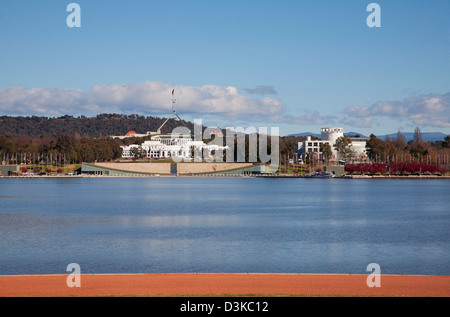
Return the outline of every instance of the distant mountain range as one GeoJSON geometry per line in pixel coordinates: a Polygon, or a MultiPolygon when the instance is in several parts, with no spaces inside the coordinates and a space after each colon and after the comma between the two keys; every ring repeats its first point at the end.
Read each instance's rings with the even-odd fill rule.
{"type": "MultiPolygon", "coordinates": [[[[444,140],[446,134],[439,132],[422,132],[422,139],[425,141],[435,141],[444,140]]],[[[301,133],[291,134],[287,136],[292,136],[296,137],[305,136],[311,135],[320,138],[322,134],[307,132],[303,132],[301,133]]],[[[406,142],[408,142],[414,139],[414,132],[403,132],[401,133],[405,136],[406,142]]],[[[377,137],[383,140],[385,140],[387,136],[392,139],[397,137],[397,133],[391,133],[393,134],[381,135],[377,135],[377,137]]],[[[343,134],[346,135],[358,135],[361,137],[369,137],[367,136],[357,132],[347,132],[343,134]]]]}
{"type": "MultiPolygon", "coordinates": [[[[422,132],[422,139],[425,141],[436,141],[443,140],[446,136],[446,134],[439,132],[422,132]]],[[[414,132],[403,132],[401,133],[405,136],[406,142],[408,142],[414,139],[414,132]]],[[[392,133],[392,134],[376,136],[379,138],[383,140],[385,140],[387,135],[391,139],[397,137],[397,133],[392,133]]]]}
{"type": "MultiPolygon", "coordinates": [[[[296,137],[307,136],[311,135],[312,136],[319,138],[321,137],[321,134],[319,133],[304,132],[300,133],[292,134],[288,135],[289,136],[296,137]]],[[[362,137],[367,137],[362,134],[357,132],[346,132],[348,133],[344,133],[344,135],[360,135],[362,137]]]]}

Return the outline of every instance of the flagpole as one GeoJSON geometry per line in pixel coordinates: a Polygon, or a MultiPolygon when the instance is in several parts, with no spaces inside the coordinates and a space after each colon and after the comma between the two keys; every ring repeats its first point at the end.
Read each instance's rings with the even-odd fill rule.
{"type": "Polygon", "coordinates": [[[172,91],[172,112],[175,112],[174,107],[174,106],[176,99],[174,97],[174,88],[172,91]]]}

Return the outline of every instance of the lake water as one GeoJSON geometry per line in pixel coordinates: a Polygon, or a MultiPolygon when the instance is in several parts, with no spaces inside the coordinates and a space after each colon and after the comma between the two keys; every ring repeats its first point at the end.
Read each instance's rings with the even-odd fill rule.
{"type": "Polygon", "coordinates": [[[384,180],[312,179],[205,178],[174,178],[122,178],[0,179],[0,274],[68,274],[66,268],[69,263],[79,263],[82,273],[226,272],[317,273],[343,273],[368,274],[366,268],[369,263],[379,263],[382,274],[407,274],[450,275],[450,180],[384,180]]]}

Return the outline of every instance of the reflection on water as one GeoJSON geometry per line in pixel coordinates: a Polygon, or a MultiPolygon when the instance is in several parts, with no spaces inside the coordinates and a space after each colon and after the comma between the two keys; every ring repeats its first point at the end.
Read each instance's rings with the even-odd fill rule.
{"type": "Polygon", "coordinates": [[[450,182],[445,180],[343,180],[220,178],[115,178],[78,179],[0,179],[0,274],[66,273],[66,265],[73,262],[79,263],[83,273],[184,272],[274,272],[297,273],[366,273],[367,264],[374,262],[379,263],[384,274],[435,274],[450,275],[450,216],[448,188],[450,182]]]}

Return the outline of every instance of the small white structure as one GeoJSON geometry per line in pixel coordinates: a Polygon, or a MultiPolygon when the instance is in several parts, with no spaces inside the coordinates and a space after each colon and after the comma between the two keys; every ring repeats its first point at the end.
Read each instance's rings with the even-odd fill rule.
{"type": "MultiPolygon", "coordinates": [[[[299,162],[303,162],[308,154],[308,153],[312,153],[316,159],[321,160],[327,159],[328,160],[337,160],[337,152],[334,146],[338,138],[345,136],[343,128],[321,128],[321,139],[317,140],[312,140],[312,136],[307,136],[305,141],[297,143],[297,153],[299,162]],[[332,157],[324,158],[321,149],[321,144],[323,144],[326,143],[330,145],[332,152],[332,157]]],[[[352,148],[354,152],[354,157],[358,158],[366,154],[366,142],[370,139],[366,138],[358,137],[360,138],[350,138],[352,144],[352,148]]]]}
{"type": "Polygon", "coordinates": [[[313,153],[317,159],[321,160],[322,158],[321,144],[328,143],[330,143],[328,141],[324,140],[312,140],[312,136],[307,136],[305,141],[303,142],[299,142],[297,146],[297,150],[299,161],[302,162],[305,160],[307,154],[309,153],[313,153]]]}
{"type": "Polygon", "coordinates": [[[352,148],[354,152],[354,157],[358,160],[364,157],[367,157],[366,149],[366,145],[367,141],[371,138],[356,137],[352,137],[354,138],[350,138],[352,143],[352,148]]]}

